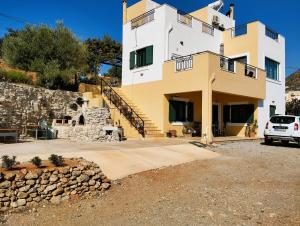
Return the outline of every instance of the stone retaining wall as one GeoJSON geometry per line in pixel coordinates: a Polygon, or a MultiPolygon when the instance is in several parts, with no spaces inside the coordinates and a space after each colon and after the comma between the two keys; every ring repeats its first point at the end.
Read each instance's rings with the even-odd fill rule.
{"type": "Polygon", "coordinates": [[[4,211],[11,208],[32,207],[37,205],[40,203],[46,203],[50,202],[56,204],[64,200],[68,200],[70,196],[79,195],[91,194],[98,191],[104,191],[110,187],[110,181],[102,172],[97,164],[81,159],[77,159],[78,165],[73,167],[69,166],[57,168],[45,169],[37,169],[33,170],[21,169],[18,173],[8,172],[0,175],[0,210],[4,211]]]}
{"type": "Polygon", "coordinates": [[[26,124],[37,124],[40,119],[45,119],[49,122],[52,122],[52,119],[59,118],[63,117],[67,115],[72,117],[72,116],[76,115],[76,111],[75,111],[70,108],[70,104],[76,102],[77,98],[83,96],[79,93],[57,90],[51,90],[43,88],[26,85],[9,83],[5,82],[0,82],[0,122],[8,123],[12,127],[24,128],[26,124]]]}

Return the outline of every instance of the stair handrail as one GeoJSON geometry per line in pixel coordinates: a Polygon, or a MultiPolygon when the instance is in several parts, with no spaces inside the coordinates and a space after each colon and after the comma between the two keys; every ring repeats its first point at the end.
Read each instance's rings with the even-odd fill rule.
{"type": "Polygon", "coordinates": [[[145,122],[123,98],[113,89],[111,85],[102,78],[98,77],[97,79],[100,79],[101,93],[101,94],[103,93],[108,97],[110,102],[112,103],[111,95],[109,96],[105,93],[103,88],[105,86],[109,87],[110,92],[111,92],[121,100],[121,103],[122,101],[124,105],[119,106],[117,103],[113,103],[119,110],[127,119],[130,123],[131,125],[135,127],[140,134],[144,137],[145,135],[145,129],[144,131],[145,126],[145,122]],[[125,105],[125,107],[129,109],[131,114],[131,117],[125,114],[124,113],[122,108],[120,107],[125,105]],[[136,122],[133,122],[133,114],[140,120],[141,124],[142,125],[137,125],[136,122]]]}

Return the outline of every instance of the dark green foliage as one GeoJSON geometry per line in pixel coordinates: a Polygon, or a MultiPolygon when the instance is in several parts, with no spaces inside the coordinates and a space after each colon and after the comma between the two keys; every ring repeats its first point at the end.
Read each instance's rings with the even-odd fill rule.
{"type": "Polygon", "coordinates": [[[1,157],[2,163],[2,167],[8,170],[11,170],[14,166],[18,164],[16,161],[16,156],[8,157],[10,156],[5,155],[1,157]]]}
{"type": "Polygon", "coordinates": [[[288,90],[300,90],[300,70],[299,70],[295,72],[286,78],[286,85],[288,88],[288,90]]]}
{"type": "Polygon", "coordinates": [[[110,37],[107,35],[100,39],[89,39],[85,41],[85,43],[87,51],[87,61],[89,72],[95,74],[93,75],[98,75],[98,70],[101,65],[102,62],[105,61],[113,63],[116,58],[117,57],[121,57],[122,55],[122,45],[114,40],[110,37]]]}
{"type": "Polygon", "coordinates": [[[32,84],[33,84],[31,77],[27,76],[25,73],[16,71],[8,71],[1,69],[0,70],[0,81],[5,81],[15,83],[32,84]]]}
{"type": "Polygon", "coordinates": [[[57,23],[55,28],[50,28],[45,25],[33,26],[26,26],[22,29],[12,32],[4,37],[2,49],[4,60],[10,65],[25,70],[29,70],[38,72],[38,81],[40,85],[53,89],[63,89],[67,87],[71,84],[76,84],[76,77],[78,73],[84,70],[86,63],[86,54],[85,47],[74,35],[71,31],[62,25],[62,23],[57,23]],[[75,78],[72,82],[71,79],[75,78]]]}
{"type": "Polygon", "coordinates": [[[30,162],[35,165],[35,166],[39,168],[39,166],[40,168],[42,164],[42,160],[37,156],[33,158],[32,158],[30,162]]]}
{"type": "Polygon", "coordinates": [[[286,105],[286,110],[287,114],[300,116],[300,100],[296,99],[292,100],[291,102],[287,102],[286,105]]]}
{"type": "Polygon", "coordinates": [[[53,154],[49,157],[49,161],[55,165],[55,166],[60,167],[58,166],[63,166],[64,164],[64,160],[62,156],[59,156],[55,154],[53,154]]]}

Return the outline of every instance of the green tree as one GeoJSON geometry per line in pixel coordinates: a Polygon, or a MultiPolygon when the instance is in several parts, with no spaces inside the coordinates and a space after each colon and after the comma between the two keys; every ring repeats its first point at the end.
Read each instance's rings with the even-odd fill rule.
{"type": "Polygon", "coordinates": [[[114,63],[115,59],[122,56],[122,45],[118,42],[114,40],[113,40],[110,36],[106,35],[101,39],[87,39],[85,42],[86,47],[87,51],[87,63],[89,68],[89,72],[95,74],[93,75],[97,75],[102,63],[105,61],[106,62],[114,63]]]}
{"type": "Polygon", "coordinates": [[[10,31],[9,34],[4,37],[2,51],[3,49],[3,57],[6,62],[12,66],[20,68],[24,70],[32,70],[38,72],[38,79],[40,84],[50,88],[59,88],[66,87],[66,83],[76,83],[76,77],[78,73],[86,70],[86,51],[85,47],[68,28],[64,27],[59,21],[53,29],[45,25],[31,26],[28,25],[21,29],[16,31],[10,31]],[[75,79],[71,82],[72,77],[75,79]]]}
{"type": "Polygon", "coordinates": [[[300,100],[296,99],[294,99],[290,102],[287,102],[286,105],[286,110],[287,114],[296,115],[300,115],[300,100]]]}

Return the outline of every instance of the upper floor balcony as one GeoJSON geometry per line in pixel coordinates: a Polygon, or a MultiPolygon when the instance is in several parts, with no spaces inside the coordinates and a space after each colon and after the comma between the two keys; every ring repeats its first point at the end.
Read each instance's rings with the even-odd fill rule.
{"type": "Polygon", "coordinates": [[[178,58],[165,62],[164,67],[164,79],[169,80],[170,83],[177,84],[176,87],[177,92],[184,92],[201,90],[203,86],[207,86],[207,82],[212,78],[212,87],[213,91],[255,98],[260,99],[264,99],[266,94],[266,75],[265,71],[251,65],[245,64],[232,60],[229,58],[210,52],[202,52],[196,54],[178,58]]]}

